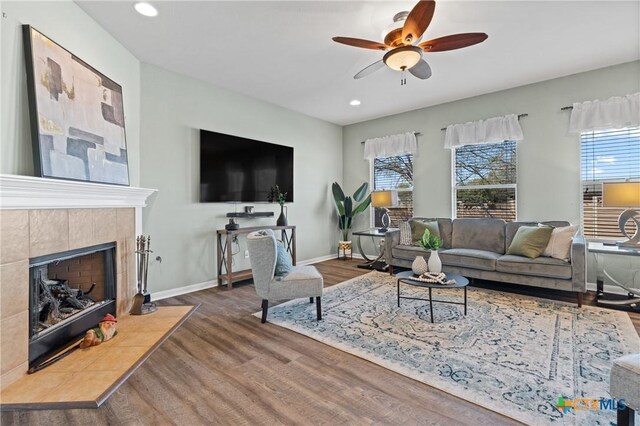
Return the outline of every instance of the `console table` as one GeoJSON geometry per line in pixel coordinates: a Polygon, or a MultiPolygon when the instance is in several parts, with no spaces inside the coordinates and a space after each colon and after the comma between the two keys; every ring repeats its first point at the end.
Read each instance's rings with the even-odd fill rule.
{"type": "Polygon", "coordinates": [[[251,269],[238,271],[232,271],[232,252],[231,247],[233,239],[239,235],[246,234],[256,231],[270,229],[276,231],[281,231],[281,238],[287,251],[291,254],[293,265],[296,265],[296,247],[295,238],[296,226],[259,226],[257,227],[246,227],[233,230],[221,229],[217,230],[217,274],[218,285],[226,285],[230,290],[233,286],[233,282],[249,279],[253,276],[251,269]]]}

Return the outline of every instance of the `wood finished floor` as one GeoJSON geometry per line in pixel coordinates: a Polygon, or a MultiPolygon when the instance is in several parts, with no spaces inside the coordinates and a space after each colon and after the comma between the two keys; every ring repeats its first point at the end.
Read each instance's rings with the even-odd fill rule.
{"type": "MultiPolygon", "coordinates": [[[[270,324],[260,324],[259,319],[250,315],[260,309],[260,302],[251,284],[240,284],[231,291],[221,288],[215,288],[165,300],[162,304],[202,304],[200,308],[153,354],[100,409],[3,412],[0,419],[2,425],[127,425],[270,424],[455,424],[484,425],[517,424],[510,419],[336,349],[290,331],[270,324]]],[[[324,277],[327,287],[367,272],[356,267],[358,261],[329,260],[316,265],[324,277]]],[[[518,289],[524,293],[571,301],[573,297],[562,292],[518,289]]],[[[636,329],[640,331],[640,313],[630,313],[636,329]]],[[[593,304],[593,293],[586,297],[586,304],[593,304]]],[[[497,285],[481,284],[493,288],[501,288],[497,285]]]]}

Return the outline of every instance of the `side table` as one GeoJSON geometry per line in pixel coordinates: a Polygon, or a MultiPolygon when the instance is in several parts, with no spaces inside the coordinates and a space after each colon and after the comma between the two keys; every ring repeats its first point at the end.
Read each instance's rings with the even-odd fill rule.
{"type": "Polygon", "coordinates": [[[362,248],[361,237],[371,237],[372,241],[375,241],[375,238],[384,238],[386,232],[396,230],[396,228],[389,228],[385,231],[381,231],[377,228],[371,228],[366,230],[352,232],[352,235],[357,236],[357,246],[360,254],[365,259],[365,263],[358,265],[359,268],[370,269],[374,269],[382,271],[388,271],[389,265],[383,260],[385,253],[385,246],[382,240],[378,246],[379,254],[375,259],[368,258],[362,248]]]}
{"type": "MultiPolygon", "coordinates": [[[[633,288],[626,284],[621,283],[612,277],[607,271],[603,259],[603,275],[607,277],[614,284],[627,292],[627,298],[611,298],[606,295],[604,291],[604,285],[603,281],[596,278],[597,286],[597,295],[596,300],[599,305],[611,307],[623,307],[636,308],[640,307],[640,289],[633,288]]],[[[602,254],[611,255],[640,256],[640,248],[635,248],[613,245],[606,245],[602,243],[594,242],[588,242],[588,251],[592,253],[596,256],[596,262],[597,264],[598,255],[602,254]]]]}

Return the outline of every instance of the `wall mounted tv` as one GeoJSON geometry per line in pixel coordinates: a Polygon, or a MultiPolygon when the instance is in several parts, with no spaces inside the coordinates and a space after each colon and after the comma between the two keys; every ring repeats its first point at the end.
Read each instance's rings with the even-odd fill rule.
{"type": "Polygon", "coordinates": [[[282,192],[287,192],[286,201],[293,202],[293,163],[294,155],[294,148],[205,130],[200,130],[200,202],[267,202],[271,187],[277,184],[282,192]]]}

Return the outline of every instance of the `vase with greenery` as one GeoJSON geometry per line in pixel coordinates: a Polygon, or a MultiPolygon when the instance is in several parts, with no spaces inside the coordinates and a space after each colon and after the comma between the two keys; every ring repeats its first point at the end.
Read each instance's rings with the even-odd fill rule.
{"type": "Polygon", "coordinates": [[[364,212],[371,202],[371,196],[368,192],[368,183],[364,183],[354,192],[352,196],[346,196],[338,183],[334,182],[332,185],[332,191],[338,217],[338,227],[342,233],[343,241],[349,241],[349,235],[354,217],[364,212]]]}
{"type": "Polygon", "coordinates": [[[429,229],[425,229],[425,231],[423,235],[419,241],[421,247],[426,250],[430,250],[430,254],[429,259],[427,263],[429,272],[433,274],[438,274],[442,272],[442,264],[437,250],[443,246],[443,240],[436,235],[432,234],[429,229]]]}
{"type": "Polygon", "coordinates": [[[288,224],[287,218],[284,212],[284,205],[286,201],[287,192],[281,192],[279,186],[276,184],[270,188],[270,192],[268,197],[268,201],[272,202],[276,201],[280,205],[281,211],[276,223],[277,226],[287,226],[288,224]]]}

